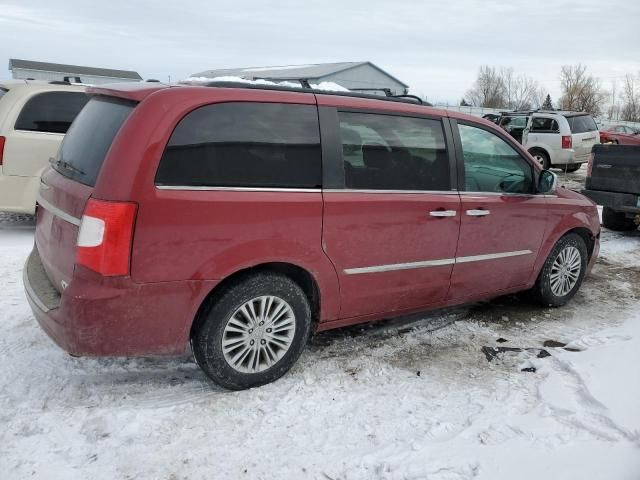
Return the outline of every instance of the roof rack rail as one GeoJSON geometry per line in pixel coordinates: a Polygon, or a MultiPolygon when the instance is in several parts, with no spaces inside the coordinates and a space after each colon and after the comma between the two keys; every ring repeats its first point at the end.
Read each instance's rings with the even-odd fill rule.
{"type": "Polygon", "coordinates": [[[393,98],[402,98],[413,99],[416,103],[423,104],[425,103],[421,98],[415,95],[407,94],[396,95],[392,93],[390,88],[385,87],[383,88],[354,88],[349,90],[354,91],[380,91],[384,93],[386,97],[393,98]]]}
{"type": "Polygon", "coordinates": [[[179,82],[184,85],[212,87],[225,88],[238,88],[264,90],[269,90],[330,95],[353,97],[414,104],[418,103],[423,104],[422,100],[417,97],[409,95],[389,96],[384,96],[360,93],[357,91],[338,91],[324,90],[304,87],[302,81],[304,80],[298,80],[301,84],[301,88],[278,85],[272,85],[254,84],[236,81],[219,81],[201,82],[185,81],[179,82]]]}

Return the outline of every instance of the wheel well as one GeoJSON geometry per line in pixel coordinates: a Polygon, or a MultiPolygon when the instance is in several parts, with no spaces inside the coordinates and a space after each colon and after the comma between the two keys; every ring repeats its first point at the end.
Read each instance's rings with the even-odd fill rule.
{"type": "Polygon", "coordinates": [[[540,147],[533,147],[528,150],[528,152],[533,155],[534,155],[535,152],[540,152],[544,154],[550,159],[550,155],[549,154],[544,148],[540,147]]]}
{"type": "Polygon", "coordinates": [[[583,227],[579,227],[571,230],[565,233],[565,235],[572,233],[579,235],[585,242],[589,258],[590,259],[592,255],[595,244],[595,238],[589,229],[583,227]]]}
{"type": "Polygon", "coordinates": [[[294,264],[279,262],[273,262],[258,265],[237,271],[223,280],[217,285],[209,293],[200,306],[194,319],[191,326],[189,338],[191,338],[203,320],[206,313],[219,296],[245,278],[253,274],[260,272],[275,272],[283,274],[298,284],[305,294],[311,307],[312,319],[315,324],[319,320],[320,306],[320,299],[319,290],[316,282],[312,275],[306,270],[294,264]]]}

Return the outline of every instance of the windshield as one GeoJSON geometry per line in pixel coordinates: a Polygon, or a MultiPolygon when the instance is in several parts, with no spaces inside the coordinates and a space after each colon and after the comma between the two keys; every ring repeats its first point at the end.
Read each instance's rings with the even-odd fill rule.
{"type": "Polygon", "coordinates": [[[573,134],[589,132],[599,130],[595,122],[591,116],[587,115],[578,115],[576,116],[570,116],[566,117],[571,131],[573,134]]]}
{"type": "Polygon", "coordinates": [[[90,100],[75,119],[62,143],[56,159],[52,163],[56,171],[69,178],[90,186],[94,186],[100,169],[107,153],[119,129],[135,106],[134,102],[108,97],[98,97],[90,100]]]}

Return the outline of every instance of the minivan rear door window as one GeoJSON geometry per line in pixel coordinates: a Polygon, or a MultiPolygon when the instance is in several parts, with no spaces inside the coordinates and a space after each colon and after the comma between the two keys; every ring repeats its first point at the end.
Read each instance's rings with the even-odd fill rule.
{"type": "Polygon", "coordinates": [[[575,115],[573,116],[566,116],[570,129],[573,134],[597,131],[598,129],[597,125],[591,116],[587,115],[575,115]]]}
{"type": "Polygon", "coordinates": [[[266,103],[237,103],[231,102],[200,107],[188,114],[176,127],[163,154],[156,176],[156,184],[162,186],[189,186],[275,188],[319,188],[322,182],[320,137],[317,107],[310,105],[266,103]]]}
{"type": "Polygon", "coordinates": [[[27,101],[19,115],[15,125],[16,130],[30,131],[35,132],[58,133],[62,134],[66,133],[74,119],[89,100],[89,97],[83,92],[46,92],[35,95],[27,101]]]}
{"type": "Polygon", "coordinates": [[[63,175],[86,185],[94,186],[99,172],[108,151],[117,133],[135,106],[135,102],[109,97],[95,97],[90,100],[74,121],[63,141],[57,156],[52,162],[53,168],[63,175]]]}

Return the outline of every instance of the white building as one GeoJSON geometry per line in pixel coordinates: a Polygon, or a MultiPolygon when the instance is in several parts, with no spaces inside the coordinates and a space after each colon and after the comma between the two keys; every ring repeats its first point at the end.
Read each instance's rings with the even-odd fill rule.
{"type": "Polygon", "coordinates": [[[379,67],[368,61],[348,62],[315,64],[263,67],[250,67],[226,69],[215,69],[195,73],[190,77],[205,77],[210,78],[231,76],[244,78],[250,80],[262,79],[273,81],[306,81],[315,84],[325,81],[334,82],[350,90],[367,89],[373,89],[364,93],[382,93],[380,89],[388,89],[392,95],[402,95],[408,93],[408,85],[388,73],[379,67]]]}
{"type": "Polygon", "coordinates": [[[12,73],[13,79],[28,79],[50,81],[68,81],[77,83],[94,84],[101,84],[119,82],[142,81],[141,76],[136,72],[130,71],[100,68],[82,66],[51,63],[17,59],[9,59],[9,69],[12,73]]]}

